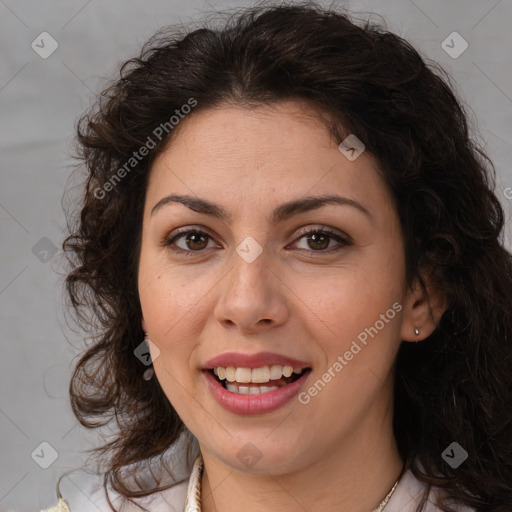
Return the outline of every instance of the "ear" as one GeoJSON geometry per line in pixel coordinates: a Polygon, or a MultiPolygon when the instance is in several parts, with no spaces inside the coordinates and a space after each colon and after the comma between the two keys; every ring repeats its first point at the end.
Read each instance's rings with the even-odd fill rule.
{"type": "Polygon", "coordinates": [[[425,280],[426,294],[418,278],[416,278],[404,301],[404,312],[402,318],[401,340],[408,341],[414,342],[422,340],[430,336],[437,326],[447,308],[447,300],[445,294],[429,280],[422,275],[424,282],[425,280]],[[415,334],[415,329],[419,329],[419,334],[415,334]]]}
{"type": "Polygon", "coordinates": [[[144,321],[144,317],[142,317],[141,322],[142,328],[145,334],[146,332],[147,334],[147,329],[145,319],[144,321]]]}

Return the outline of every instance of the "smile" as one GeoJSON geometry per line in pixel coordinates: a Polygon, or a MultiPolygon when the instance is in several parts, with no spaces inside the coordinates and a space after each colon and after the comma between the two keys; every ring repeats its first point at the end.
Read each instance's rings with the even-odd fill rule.
{"type": "Polygon", "coordinates": [[[249,395],[253,395],[267,393],[278,389],[285,386],[298,379],[305,369],[298,367],[294,368],[290,366],[273,365],[255,368],[235,367],[217,367],[213,369],[213,373],[226,390],[235,393],[249,395]]]}
{"type": "Polygon", "coordinates": [[[212,370],[206,370],[202,372],[206,379],[209,390],[219,405],[229,412],[239,415],[253,415],[270,413],[284,406],[297,395],[311,372],[311,368],[295,368],[288,366],[273,365],[250,369],[245,367],[217,367],[212,370]]]}

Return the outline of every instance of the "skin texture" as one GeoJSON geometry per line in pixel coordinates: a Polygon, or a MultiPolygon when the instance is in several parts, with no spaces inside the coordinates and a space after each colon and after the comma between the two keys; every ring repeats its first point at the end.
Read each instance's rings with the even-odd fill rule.
{"type": "Polygon", "coordinates": [[[443,299],[430,289],[430,306],[417,282],[411,289],[405,286],[405,258],[401,230],[390,193],[378,173],[376,159],[365,151],[353,162],[344,157],[315,112],[305,104],[289,101],[250,109],[232,105],[199,112],[182,121],[179,132],[152,167],[145,200],[138,284],[143,315],[142,326],[161,353],[154,361],[155,374],[170,401],[199,442],[205,465],[202,487],[203,511],[295,511],[303,508],[309,511],[369,512],[379,504],[398,477],[404,463],[398,454],[392,430],[392,388],[395,357],[402,341],[418,341],[430,335],[445,308],[443,299]],[[313,370],[304,386],[305,391],[347,350],[360,333],[371,326],[398,301],[402,308],[307,405],[294,399],[276,412],[243,417],[223,410],[212,397],[200,368],[207,360],[229,350],[251,354],[267,350],[306,361],[313,370]],[[289,200],[334,193],[355,200],[367,209],[371,218],[353,207],[329,204],[274,225],[268,219],[274,208],[289,200]],[[194,211],[179,203],[170,203],[149,215],[156,202],[172,193],[199,197],[219,204],[233,216],[228,222],[194,211]],[[331,228],[343,238],[350,237],[352,245],[343,246],[333,237],[311,243],[300,229],[331,228]],[[249,236],[256,240],[264,251],[249,264],[235,250],[249,236]],[[175,241],[173,247],[162,244],[179,227],[198,228],[210,236],[187,241],[186,234],[175,241]],[[250,441],[261,455],[259,462],[248,468],[236,455],[250,441]]]}

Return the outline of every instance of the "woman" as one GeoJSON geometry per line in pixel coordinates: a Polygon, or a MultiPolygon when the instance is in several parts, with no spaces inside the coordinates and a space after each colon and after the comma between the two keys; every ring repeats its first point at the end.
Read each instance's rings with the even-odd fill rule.
{"type": "Polygon", "coordinates": [[[99,103],[78,125],[79,153],[89,173],[77,221],[63,245],[75,265],[67,279],[67,290],[81,323],[99,333],[76,366],[70,388],[73,410],[84,427],[95,428],[115,418],[117,434],[96,452],[105,464],[104,486],[118,501],[107,499],[113,510],[145,510],[258,511],[511,511],[512,496],[512,420],[511,405],[512,261],[501,240],[505,215],[493,191],[492,164],[468,135],[465,114],[441,70],[428,66],[407,42],[375,25],[357,26],[342,14],[311,5],[255,8],[229,21],[222,30],[201,29],[182,34],[164,30],[147,43],[140,57],[123,64],[121,78],[104,92],[99,103]]]}

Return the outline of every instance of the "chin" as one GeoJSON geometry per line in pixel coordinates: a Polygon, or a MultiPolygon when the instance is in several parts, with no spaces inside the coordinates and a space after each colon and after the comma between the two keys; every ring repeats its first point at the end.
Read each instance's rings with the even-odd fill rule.
{"type": "Polygon", "coordinates": [[[225,464],[241,472],[253,474],[271,474],[276,475],[289,473],[311,463],[308,454],[303,452],[305,447],[302,441],[303,437],[299,432],[295,432],[296,439],[294,443],[285,430],[280,435],[268,434],[272,429],[266,428],[257,433],[253,430],[242,436],[238,434],[231,439],[227,433],[228,438],[212,442],[211,436],[208,443],[208,449],[214,456],[225,464]]]}

